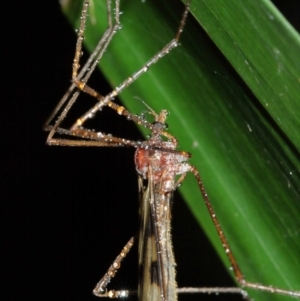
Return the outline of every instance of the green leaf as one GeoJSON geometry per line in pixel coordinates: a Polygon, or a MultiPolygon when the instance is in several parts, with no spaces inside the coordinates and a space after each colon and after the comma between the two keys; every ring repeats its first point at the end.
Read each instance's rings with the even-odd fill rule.
{"type": "MultiPolygon", "coordinates": [[[[199,170],[213,206],[244,275],[247,280],[291,290],[300,290],[299,272],[300,262],[300,166],[299,162],[300,138],[299,132],[300,124],[300,65],[299,61],[300,45],[299,35],[268,0],[194,0],[191,6],[191,12],[181,40],[181,45],[150,68],[150,70],[119,95],[131,112],[139,113],[146,108],[134,96],[142,98],[157,112],[164,108],[171,112],[168,123],[170,130],[179,140],[180,149],[193,153],[192,163],[199,170]]],[[[147,1],[121,1],[121,21],[123,28],[114,38],[100,63],[101,70],[105,73],[112,87],[116,86],[144,64],[175,35],[184,7],[179,1],[147,1]]],[[[194,214],[227,266],[230,267],[202,199],[195,179],[190,175],[180,190],[194,214]]],[[[94,1],[90,13],[93,23],[88,23],[85,42],[89,50],[93,49],[106,27],[105,1],[94,1]]],[[[64,9],[73,23],[78,25],[81,7],[79,0],[66,2],[64,9]]],[[[250,295],[257,300],[289,300],[293,298],[248,290],[250,295]]]]}

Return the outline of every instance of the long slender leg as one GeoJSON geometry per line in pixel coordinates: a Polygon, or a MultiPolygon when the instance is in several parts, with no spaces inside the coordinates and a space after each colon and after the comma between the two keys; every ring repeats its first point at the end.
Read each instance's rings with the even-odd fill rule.
{"type": "MultiPolygon", "coordinates": [[[[112,102],[115,96],[116,96],[139,77],[142,74],[148,70],[151,65],[155,63],[163,56],[176,47],[185,24],[189,8],[190,1],[187,1],[186,7],[178,29],[175,38],[172,40],[160,51],[140,69],[122,83],[115,89],[105,97],[100,94],[91,88],[86,84],[88,80],[111,40],[113,36],[119,28],[119,1],[117,0],[115,6],[115,25],[112,26],[110,7],[110,0],[107,1],[107,6],[109,23],[109,27],[100,41],[97,47],[78,75],[77,74],[80,66],[79,61],[81,55],[82,43],[84,35],[85,21],[87,16],[88,0],[86,0],[83,7],[80,27],[78,33],[72,76],[73,83],[50,116],[46,122],[44,129],[50,131],[46,142],[51,145],[68,146],[121,146],[119,140],[115,142],[108,136],[103,133],[97,136],[93,134],[89,131],[82,128],[82,126],[86,120],[93,117],[103,106],[107,106],[117,111],[118,114],[126,116],[139,124],[141,124],[152,131],[153,129],[152,125],[138,116],[132,115],[128,111],[112,102]],[[76,122],[70,130],[63,129],[59,127],[79,95],[79,91],[74,92],[55,124],[54,126],[49,125],[51,121],[62,108],[65,103],[73,92],[76,87],[97,99],[98,103],[81,117],[76,122]],[[57,138],[53,138],[55,133],[96,140],[94,141],[82,141],[70,139],[57,138]]],[[[162,135],[173,141],[178,141],[173,136],[166,132],[161,132],[162,135]]],[[[125,145],[132,145],[131,142],[125,145]]]]}
{"type": "Polygon", "coordinates": [[[149,70],[150,66],[154,64],[160,60],[163,56],[167,54],[173,49],[178,46],[178,42],[184,27],[188,13],[190,4],[190,1],[187,1],[185,9],[178,29],[175,38],[173,39],[164,47],[147,62],[143,67],[134,73],[124,81],[110,93],[106,96],[104,98],[100,95],[93,89],[88,86],[84,82],[80,81],[75,81],[75,83],[79,89],[98,99],[98,103],[94,106],[78,119],[72,128],[74,130],[78,127],[83,126],[84,122],[94,116],[99,111],[116,97],[121,92],[136,80],[144,73],[149,70]]]}
{"type": "MultiPolygon", "coordinates": [[[[87,11],[89,1],[85,1],[83,7],[84,7],[81,18],[80,28],[78,32],[78,40],[76,46],[75,56],[73,66],[72,77],[73,81],[76,80],[83,82],[87,82],[102,56],[112,38],[119,28],[120,25],[119,20],[119,13],[115,13],[115,24],[112,26],[111,1],[107,0],[107,9],[108,27],[95,49],[87,61],[78,74],[79,65],[79,61],[81,54],[82,41],[85,27],[85,22],[87,11]]],[[[66,140],[61,144],[52,138],[55,133],[60,133],[63,131],[58,128],[65,118],[68,112],[78,98],[80,91],[73,91],[78,89],[73,82],[72,84],[52,113],[51,113],[44,126],[44,130],[50,131],[46,143],[60,145],[72,145],[66,140]],[[50,125],[51,121],[55,118],[66,102],[69,101],[53,126],[50,125]]],[[[64,134],[71,135],[70,132],[64,132],[64,134]]],[[[116,1],[116,7],[120,2],[116,1]]],[[[81,145],[77,142],[73,145],[81,145]]]]}
{"type": "Polygon", "coordinates": [[[117,291],[113,290],[107,291],[107,286],[108,284],[115,275],[118,269],[120,268],[122,260],[124,259],[130,250],[133,245],[134,241],[133,237],[132,237],[125,246],[109,268],[107,272],[97,284],[93,291],[93,294],[98,297],[104,297],[115,298],[128,297],[129,293],[129,291],[125,290],[121,290],[117,291]]]}
{"type": "MultiPolygon", "coordinates": [[[[219,222],[213,209],[204,186],[201,178],[197,169],[193,166],[188,163],[178,163],[177,167],[173,166],[173,169],[179,171],[183,169],[188,171],[181,174],[179,178],[174,185],[173,190],[175,190],[184,180],[188,172],[192,172],[196,178],[203,198],[213,222],[218,234],[221,241],[226,254],[231,264],[235,277],[236,281],[241,285],[242,288],[237,288],[236,287],[230,288],[179,288],[177,293],[236,293],[241,294],[245,298],[247,297],[247,293],[243,288],[247,288],[259,290],[271,293],[286,295],[293,297],[300,297],[300,292],[281,289],[276,287],[263,285],[256,283],[248,282],[244,277],[232,252],[225,235],[223,230],[219,222]]],[[[182,156],[188,159],[189,155],[188,153],[177,151],[177,156],[182,156]]],[[[168,173],[167,169],[165,173],[168,173]]]]}
{"type": "Polygon", "coordinates": [[[267,286],[256,283],[248,282],[244,277],[232,252],[225,235],[223,230],[218,220],[210,202],[208,195],[205,189],[201,178],[197,169],[192,165],[190,170],[196,178],[203,198],[208,210],[216,229],[226,254],[231,264],[235,277],[236,281],[244,288],[249,288],[263,291],[271,293],[274,293],[286,295],[293,297],[300,297],[300,291],[294,291],[286,290],[270,286],[267,286]]]}

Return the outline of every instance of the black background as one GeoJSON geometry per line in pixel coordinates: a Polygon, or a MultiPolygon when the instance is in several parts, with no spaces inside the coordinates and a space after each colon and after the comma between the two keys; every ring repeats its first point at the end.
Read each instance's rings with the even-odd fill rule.
{"type": "MultiPolygon", "coordinates": [[[[2,292],[7,300],[96,300],[90,292],[130,237],[136,233],[138,222],[138,205],[136,177],[133,161],[133,149],[62,148],[45,146],[46,133],[42,131],[42,125],[68,86],[71,72],[71,67],[76,39],[75,34],[61,13],[58,1],[41,1],[9,1],[10,8],[2,7],[2,77],[1,82],[2,92],[1,123],[3,175],[1,189],[1,203],[4,207],[1,211],[4,233],[1,238],[1,257],[3,264],[0,274],[7,292],[2,292]]],[[[173,233],[178,270],[178,282],[180,286],[227,286],[232,284],[221,264],[199,229],[180,196],[176,193],[173,211],[173,233]],[[198,283],[191,283],[196,278],[198,283]]],[[[133,290],[137,287],[136,248],[128,258],[111,286],[116,289],[125,288],[133,290]]],[[[299,1],[275,0],[281,10],[299,30],[299,1]]],[[[125,122],[117,126],[130,139],[142,138],[133,124],[125,122]]],[[[99,73],[98,73],[94,82],[101,87],[102,94],[111,90],[99,73]]],[[[228,296],[223,299],[219,296],[216,300],[236,300],[228,296]]],[[[103,122],[110,123],[114,120],[109,116],[103,122]]],[[[206,300],[214,300],[214,295],[206,300]]]]}

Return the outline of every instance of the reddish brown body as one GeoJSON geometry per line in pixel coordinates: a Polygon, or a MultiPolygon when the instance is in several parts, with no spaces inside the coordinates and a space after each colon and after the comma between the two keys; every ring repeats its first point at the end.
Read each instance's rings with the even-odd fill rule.
{"type": "Polygon", "coordinates": [[[135,153],[135,163],[137,172],[145,179],[148,179],[149,166],[151,165],[153,181],[155,185],[160,182],[165,184],[160,188],[164,191],[170,191],[175,189],[174,184],[174,179],[176,175],[180,175],[190,171],[190,164],[186,162],[189,158],[190,154],[185,152],[175,151],[176,145],[170,141],[163,141],[156,139],[152,138],[147,141],[148,149],[146,149],[145,147],[137,149],[135,153]],[[158,149],[149,149],[154,146],[158,149]]]}

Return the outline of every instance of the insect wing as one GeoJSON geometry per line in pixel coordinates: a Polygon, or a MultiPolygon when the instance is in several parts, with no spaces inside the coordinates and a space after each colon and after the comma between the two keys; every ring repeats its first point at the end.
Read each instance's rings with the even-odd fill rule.
{"type": "Polygon", "coordinates": [[[169,300],[167,301],[177,300],[175,276],[175,263],[170,234],[170,201],[172,194],[171,192],[165,193],[160,193],[160,183],[155,185],[151,173],[151,168],[149,168],[148,182],[145,187],[142,177],[139,177],[140,205],[140,224],[139,243],[139,289],[138,287],[139,300],[150,300],[158,301],[169,300]]]}
{"type": "Polygon", "coordinates": [[[150,192],[153,188],[151,184],[144,186],[143,180],[140,176],[139,179],[140,205],[140,221],[139,244],[139,283],[138,290],[139,300],[149,300],[160,301],[160,290],[161,284],[159,280],[159,271],[157,257],[157,250],[155,234],[154,227],[152,219],[150,205],[151,197],[154,194],[150,192]]]}

